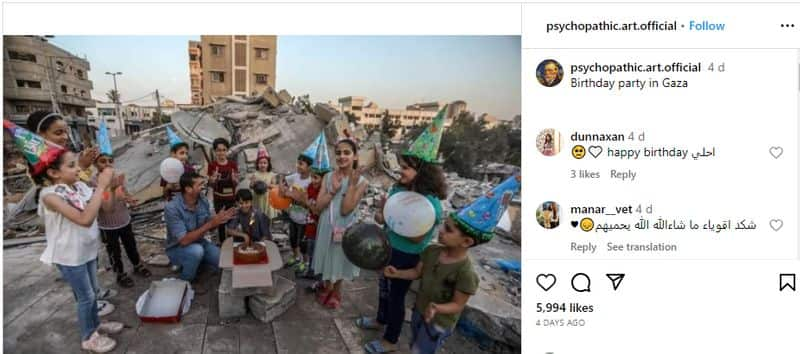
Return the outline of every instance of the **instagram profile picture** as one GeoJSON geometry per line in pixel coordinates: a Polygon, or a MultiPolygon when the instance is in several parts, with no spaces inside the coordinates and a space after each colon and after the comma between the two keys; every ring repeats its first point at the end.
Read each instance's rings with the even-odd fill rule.
{"type": "Polygon", "coordinates": [[[549,129],[544,129],[538,134],[536,142],[537,148],[544,156],[554,156],[558,154],[561,150],[561,146],[562,142],[560,133],[552,128],[547,128],[549,129]]]}
{"type": "Polygon", "coordinates": [[[537,221],[543,228],[548,229],[553,229],[559,226],[560,220],[560,206],[556,202],[552,201],[546,201],[539,206],[536,211],[536,217],[537,221]]]}
{"type": "Polygon", "coordinates": [[[560,63],[553,59],[546,59],[539,63],[537,67],[536,74],[537,79],[540,84],[546,87],[553,87],[559,84],[562,80],[564,75],[564,71],[560,63]]]}

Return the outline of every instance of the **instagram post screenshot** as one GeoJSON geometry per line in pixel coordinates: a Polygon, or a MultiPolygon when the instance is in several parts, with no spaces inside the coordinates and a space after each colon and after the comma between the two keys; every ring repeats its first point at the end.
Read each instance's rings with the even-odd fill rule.
{"type": "Polygon", "coordinates": [[[71,27],[61,21],[81,13],[70,6],[47,9],[34,6],[53,27],[6,30],[3,36],[3,174],[4,178],[3,259],[4,353],[522,353],[521,199],[521,36],[519,32],[519,6],[328,6],[212,5],[198,11],[192,3],[161,7],[83,6],[96,16],[140,16],[150,34],[130,26],[107,33],[94,24],[71,27]],[[399,16],[379,27],[362,27],[364,18],[376,26],[388,16],[399,16]],[[147,20],[153,8],[163,14],[147,20]],[[514,26],[496,25],[511,18],[514,26]]]}

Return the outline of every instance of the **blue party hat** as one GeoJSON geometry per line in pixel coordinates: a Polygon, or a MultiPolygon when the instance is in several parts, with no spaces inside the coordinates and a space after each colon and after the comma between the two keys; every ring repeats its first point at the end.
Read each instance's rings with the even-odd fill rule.
{"type": "Polygon", "coordinates": [[[305,156],[313,161],[316,157],[317,151],[319,147],[325,141],[324,130],[314,140],[304,151],[301,155],[305,156]]]}
{"type": "Polygon", "coordinates": [[[169,143],[171,147],[184,142],[182,140],[172,129],[170,129],[167,125],[166,130],[169,141],[169,143]]]}
{"type": "Polygon", "coordinates": [[[106,121],[105,119],[101,119],[99,125],[96,138],[100,153],[109,156],[113,156],[112,147],[106,121]]]}
{"type": "Polygon", "coordinates": [[[495,228],[506,209],[512,197],[521,188],[521,174],[515,174],[504,181],[490,191],[459,211],[450,214],[451,218],[460,226],[462,230],[476,240],[476,245],[490,241],[493,237],[495,228]]]}
{"type": "Polygon", "coordinates": [[[317,147],[311,167],[312,171],[318,174],[324,174],[331,171],[331,167],[330,162],[327,141],[324,132],[320,134],[321,140],[317,147]]]}

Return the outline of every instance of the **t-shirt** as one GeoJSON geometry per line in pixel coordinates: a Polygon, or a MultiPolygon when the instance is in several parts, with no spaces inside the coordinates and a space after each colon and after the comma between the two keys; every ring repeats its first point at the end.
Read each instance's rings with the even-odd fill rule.
{"type": "Polygon", "coordinates": [[[234,171],[238,173],[238,168],[236,162],[229,159],[225,165],[220,165],[217,161],[211,162],[208,166],[208,175],[209,177],[213,176],[216,171],[220,171],[220,177],[212,187],[214,190],[214,201],[235,201],[235,189],[238,182],[233,180],[232,174],[234,171]]]}
{"type": "MultiPolygon", "coordinates": [[[[309,211],[308,216],[307,222],[305,230],[305,234],[306,238],[311,239],[316,239],[317,227],[317,223],[319,219],[319,215],[313,213],[309,211]]],[[[309,203],[315,202],[319,194],[322,185],[316,187],[311,183],[307,188],[307,192],[309,203]]]]}
{"type": "MultiPolygon", "coordinates": [[[[419,291],[416,302],[416,309],[424,314],[430,302],[439,304],[451,302],[456,290],[469,295],[474,295],[478,288],[479,280],[469,257],[462,261],[451,264],[440,264],[439,259],[440,253],[444,250],[444,246],[437,244],[432,244],[422,252],[420,260],[423,264],[419,291]]],[[[454,328],[460,316],[459,314],[437,314],[433,319],[433,323],[447,329],[454,328]]]]}
{"type": "Polygon", "coordinates": [[[272,240],[271,233],[269,227],[269,222],[264,213],[257,209],[253,208],[250,213],[246,214],[239,212],[227,223],[226,227],[229,228],[239,230],[250,235],[253,241],[260,241],[264,239],[268,240],[272,240]],[[253,220],[253,225],[249,224],[251,219],[253,220]]]}
{"type": "MultiPolygon", "coordinates": [[[[304,180],[298,172],[293,174],[285,178],[286,183],[290,189],[305,192],[311,181],[310,173],[304,180]]],[[[297,224],[307,224],[308,210],[299,204],[292,202],[288,211],[292,221],[297,224]]]]}
{"type": "MultiPolygon", "coordinates": [[[[99,229],[104,230],[113,230],[121,228],[127,225],[131,222],[131,215],[125,199],[126,192],[124,186],[118,186],[114,192],[116,196],[114,204],[112,206],[111,210],[106,211],[101,207],[98,213],[97,221],[99,229]]],[[[102,191],[103,202],[106,202],[111,199],[111,191],[102,191]]],[[[97,175],[92,176],[91,185],[96,187],[97,175]]]]}
{"type": "MultiPolygon", "coordinates": [[[[394,248],[405,253],[414,254],[419,254],[429,245],[431,241],[438,232],[438,227],[442,221],[442,215],[443,211],[440,200],[436,196],[430,195],[424,195],[433,206],[436,215],[434,224],[429,231],[425,234],[425,238],[421,242],[417,243],[412,242],[409,238],[404,237],[397,234],[386,226],[385,227],[385,231],[387,232],[390,244],[394,248]]],[[[403,187],[396,184],[389,190],[389,197],[399,192],[408,190],[403,187]]]]}
{"type": "Polygon", "coordinates": [[[96,220],[88,227],[81,226],[72,222],[60,213],[50,209],[43,203],[43,199],[50,194],[56,194],[73,207],[81,211],[85,209],[93,193],[92,189],[82,182],[77,182],[71,187],[64,184],[59,184],[43,188],[40,193],[37,213],[42,219],[45,226],[45,232],[47,243],[46,247],[39,260],[47,264],[57,264],[69,266],[76,266],[84,264],[97,258],[97,251],[99,246],[98,237],[99,232],[96,220]]]}

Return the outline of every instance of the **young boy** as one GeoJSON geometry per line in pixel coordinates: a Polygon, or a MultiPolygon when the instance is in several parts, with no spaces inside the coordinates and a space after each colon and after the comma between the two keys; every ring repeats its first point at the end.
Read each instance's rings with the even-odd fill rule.
{"type": "MultiPolygon", "coordinates": [[[[170,156],[179,160],[184,164],[184,173],[189,172],[194,172],[194,168],[188,163],[188,156],[189,146],[184,142],[178,142],[170,147],[170,156]]],[[[162,188],[164,198],[167,202],[171,200],[173,196],[180,193],[179,183],[168,183],[162,178],[160,184],[162,188]]]]}
{"type": "MultiPolygon", "coordinates": [[[[208,166],[209,185],[213,190],[213,203],[215,212],[218,213],[229,208],[234,207],[236,201],[235,192],[235,188],[238,183],[238,167],[236,162],[228,159],[228,151],[230,147],[230,143],[224,138],[218,138],[213,141],[212,147],[215,153],[215,161],[211,162],[208,166]]],[[[224,241],[226,232],[225,225],[221,225],[218,229],[218,236],[220,246],[224,241]]]]}
{"type": "Polygon", "coordinates": [[[305,230],[308,217],[308,210],[302,204],[302,196],[311,182],[310,167],[313,161],[312,158],[304,153],[298,156],[296,167],[296,173],[289,175],[285,180],[285,185],[281,186],[280,192],[284,196],[292,198],[293,202],[288,211],[290,219],[290,228],[289,235],[293,254],[291,259],[285,263],[287,267],[295,267],[297,272],[305,272],[306,266],[300,255],[306,251],[301,249],[300,244],[305,235],[305,230]]]}
{"type": "Polygon", "coordinates": [[[265,214],[260,210],[253,206],[253,193],[248,189],[239,189],[236,194],[238,209],[237,215],[229,221],[227,225],[227,232],[229,236],[242,237],[244,233],[250,236],[252,242],[264,240],[273,240],[269,226],[269,222],[265,214]]]}
{"type": "MultiPolygon", "coordinates": [[[[385,267],[383,274],[387,277],[412,280],[420,279],[420,288],[412,318],[411,328],[412,332],[411,349],[413,353],[435,353],[443,344],[445,339],[450,336],[470,296],[475,294],[478,288],[479,280],[468,254],[468,248],[487,242],[493,238],[495,228],[514,193],[519,190],[520,183],[519,174],[506,180],[491,191],[457,213],[451,213],[439,234],[439,244],[433,244],[424,250],[416,267],[408,270],[399,270],[392,266],[385,267]]],[[[382,353],[387,351],[380,340],[366,343],[365,350],[369,353],[382,353]]]]}
{"type": "MultiPolygon", "coordinates": [[[[128,258],[134,267],[134,273],[147,278],[152,274],[141,261],[131,224],[131,217],[128,204],[135,205],[136,201],[127,192],[122,184],[123,175],[113,179],[109,191],[103,191],[101,207],[98,213],[97,221],[101,234],[101,239],[106,247],[111,265],[116,274],[116,283],[125,288],[133,287],[134,281],[125,273],[121,255],[120,240],[124,248],[128,258]]],[[[107,168],[113,168],[113,157],[106,153],[101,153],[95,161],[96,170],[100,173],[107,168]]],[[[93,185],[96,185],[96,175],[93,179],[93,185]]]]}
{"type": "Polygon", "coordinates": [[[310,265],[313,260],[313,251],[314,251],[319,215],[313,213],[309,207],[315,204],[320,191],[323,177],[327,171],[317,169],[312,167],[311,178],[311,182],[307,188],[307,197],[303,203],[309,210],[307,222],[305,229],[305,237],[304,242],[306,251],[304,255],[305,267],[306,268],[304,272],[298,270],[298,274],[303,277],[310,278],[314,278],[313,270],[311,269],[310,265]]]}

